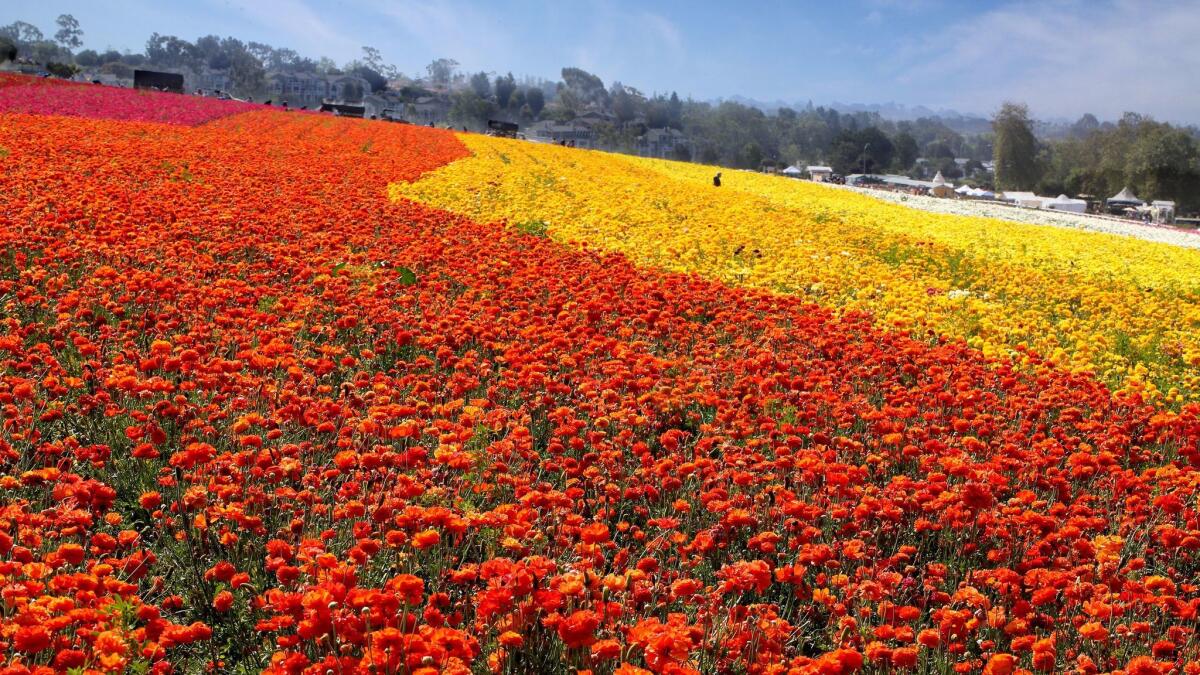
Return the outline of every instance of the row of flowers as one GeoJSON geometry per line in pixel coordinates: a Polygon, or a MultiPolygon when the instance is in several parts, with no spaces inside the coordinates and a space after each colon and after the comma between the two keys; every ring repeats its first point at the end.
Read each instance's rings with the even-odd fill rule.
{"type": "Polygon", "coordinates": [[[878,329],[869,315],[821,309],[804,297],[733,288],[706,278],[637,268],[626,256],[560,245],[531,226],[503,229],[388,195],[385,181],[410,182],[469,154],[447,131],[259,110],[194,128],[0,113],[0,208],[0,644],[4,673],[80,672],[463,673],[931,672],[1199,672],[1200,406],[1169,412],[1077,373],[992,360],[962,343],[878,329]]]}
{"type": "Polygon", "coordinates": [[[414,184],[394,184],[392,193],[488,221],[544,230],[553,238],[624,253],[636,262],[672,271],[697,272],[722,281],[802,295],[832,309],[871,312],[882,326],[961,338],[988,355],[1021,359],[1019,349],[1029,349],[1065,369],[1094,372],[1108,384],[1174,405],[1200,395],[1200,291],[1191,272],[1200,264],[1200,251],[1087,232],[925,212],[820,185],[745,172],[726,173],[723,188],[711,188],[712,167],[595,153],[479,136],[463,136],[474,157],[445,168],[414,184]]]}
{"type": "Polygon", "coordinates": [[[44,79],[9,73],[0,73],[0,112],[54,115],[164,123],[190,126],[263,107],[243,102],[152,91],[138,91],[102,85],[78,83],[48,78],[44,79]]]}
{"type": "Polygon", "coordinates": [[[1200,231],[1171,226],[1146,223],[1120,218],[1047,209],[1024,208],[989,200],[963,199],[946,199],[923,195],[911,195],[901,192],[867,187],[839,186],[843,189],[869,195],[875,198],[923,210],[939,213],[1002,219],[1037,225],[1047,225],[1105,233],[1192,248],[1200,248],[1200,231]]]}

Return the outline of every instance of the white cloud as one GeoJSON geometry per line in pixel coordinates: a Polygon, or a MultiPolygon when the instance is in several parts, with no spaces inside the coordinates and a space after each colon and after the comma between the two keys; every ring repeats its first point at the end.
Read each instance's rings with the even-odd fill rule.
{"type": "Polygon", "coordinates": [[[1200,120],[1200,53],[1189,47],[1200,32],[1200,7],[1185,0],[1079,2],[1073,0],[1049,3],[1022,2],[991,10],[926,36],[901,51],[893,63],[896,80],[903,85],[930,91],[947,90],[939,82],[954,87],[944,100],[927,102],[973,110],[990,110],[1006,99],[1027,101],[1035,115],[1073,117],[1088,111],[1110,119],[1127,110],[1145,111],[1165,120],[1195,122],[1200,120]]]}
{"type": "MultiPolygon", "coordinates": [[[[348,57],[356,56],[361,46],[355,39],[336,30],[326,16],[321,16],[302,0],[251,0],[247,2],[239,2],[234,5],[242,13],[261,28],[271,32],[280,33],[287,38],[278,40],[283,45],[305,54],[310,52],[348,57]]],[[[210,0],[210,4],[219,7],[230,4],[225,0],[210,0]]]]}
{"type": "Polygon", "coordinates": [[[587,11],[581,14],[579,24],[584,27],[579,33],[576,45],[567,52],[574,61],[569,64],[594,72],[610,84],[613,79],[636,85],[644,80],[650,63],[659,77],[671,77],[688,62],[685,36],[676,24],[665,16],[646,10],[628,11],[608,1],[593,2],[587,11]]]}
{"type": "Polygon", "coordinates": [[[497,18],[464,3],[446,0],[369,0],[368,7],[404,32],[393,44],[382,45],[385,58],[393,51],[404,51],[398,61],[416,64],[414,60],[421,60],[423,64],[436,57],[454,58],[467,69],[491,68],[508,60],[514,49],[514,42],[504,25],[503,13],[497,18]],[[414,43],[422,48],[415,50],[410,46],[414,43]]]}

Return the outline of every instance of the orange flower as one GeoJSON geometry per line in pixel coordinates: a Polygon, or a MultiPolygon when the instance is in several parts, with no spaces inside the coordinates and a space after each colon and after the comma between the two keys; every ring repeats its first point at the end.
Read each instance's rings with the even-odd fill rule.
{"type": "Polygon", "coordinates": [[[595,612],[588,610],[579,610],[564,618],[558,625],[558,634],[569,649],[591,645],[596,641],[595,632],[601,623],[599,617],[595,612]]]}
{"type": "Polygon", "coordinates": [[[428,549],[439,544],[441,540],[439,532],[433,529],[429,529],[416,533],[411,540],[414,548],[421,550],[428,549]]]}

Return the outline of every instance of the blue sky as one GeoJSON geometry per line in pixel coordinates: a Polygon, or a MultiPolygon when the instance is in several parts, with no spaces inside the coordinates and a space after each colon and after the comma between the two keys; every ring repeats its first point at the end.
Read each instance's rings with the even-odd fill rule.
{"type": "Polygon", "coordinates": [[[649,92],[674,90],[701,99],[738,95],[765,100],[917,104],[987,114],[1008,98],[1027,102],[1036,116],[1074,118],[1086,111],[1111,119],[1130,109],[1167,120],[1200,124],[1200,51],[1193,46],[1200,32],[1200,3],[1196,0],[1045,0],[1038,2],[947,0],[830,0],[818,1],[748,0],[639,2],[632,0],[180,0],[8,0],[0,10],[0,24],[26,19],[50,35],[56,15],[71,12],[83,25],[87,47],[141,50],[151,31],[193,39],[210,33],[290,47],[309,57],[330,56],[340,63],[359,56],[361,45],[373,45],[407,74],[417,74],[435,57],[457,58],[464,70],[483,70],[557,78],[560,67],[571,64],[649,92]]]}

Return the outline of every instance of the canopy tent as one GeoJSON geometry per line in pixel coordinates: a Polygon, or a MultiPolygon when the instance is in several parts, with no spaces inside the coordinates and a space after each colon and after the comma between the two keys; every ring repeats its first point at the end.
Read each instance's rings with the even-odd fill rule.
{"type": "Polygon", "coordinates": [[[1042,208],[1050,210],[1067,211],[1077,213],[1085,213],[1087,209],[1087,204],[1086,200],[1068,198],[1065,194],[1061,194],[1053,199],[1048,199],[1043,202],[1042,208]]]}
{"type": "Polygon", "coordinates": [[[788,176],[801,176],[804,172],[795,165],[790,165],[780,172],[788,176]]]}
{"type": "Polygon", "coordinates": [[[946,180],[940,171],[938,171],[932,180],[933,186],[948,185],[946,180]]]}
{"type": "Polygon", "coordinates": [[[966,194],[971,197],[993,199],[996,197],[994,192],[986,190],[982,188],[973,188],[966,194]]]}
{"type": "Polygon", "coordinates": [[[1108,205],[1122,205],[1126,204],[1141,205],[1145,203],[1133,194],[1128,187],[1124,187],[1122,190],[1112,197],[1107,200],[1108,205]]]}
{"type": "Polygon", "coordinates": [[[956,193],[962,195],[968,195],[972,192],[974,188],[966,184],[964,184],[955,190],[956,193]]]}
{"type": "Polygon", "coordinates": [[[1042,205],[1046,198],[1038,196],[1034,192],[1016,191],[1007,191],[1003,193],[1003,200],[1013,202],[1019,206],[1031,208],[1041,208],[1042,205]]]}

